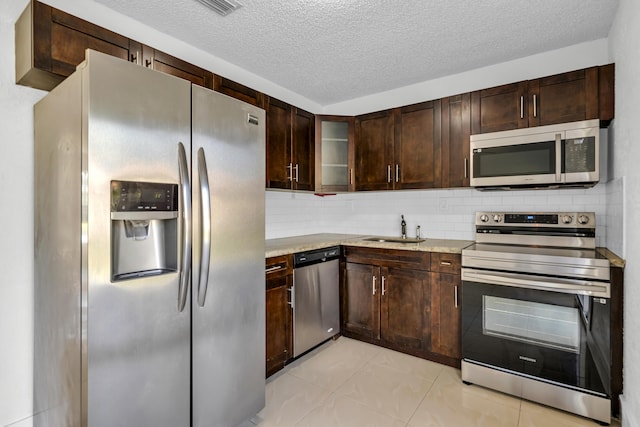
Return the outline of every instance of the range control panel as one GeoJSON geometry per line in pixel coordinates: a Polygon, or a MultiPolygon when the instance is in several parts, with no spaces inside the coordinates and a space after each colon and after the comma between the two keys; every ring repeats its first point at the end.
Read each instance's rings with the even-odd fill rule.
{"type": "Polygon", "coordinates": [[[137,212],[160,211],[178,211],[178,184],[155,183],[131,181],[114,181],[111,181],[111,212],[137,212]]]}
{"type": "Polygon", "coordinates": [[[499,226],[550,227],[565,228],[569,227],[576,228],[595,228],[596,217],[594,212],[569,212],[547,213],[515,212],[476,212],[476,226],[499,226]]]}

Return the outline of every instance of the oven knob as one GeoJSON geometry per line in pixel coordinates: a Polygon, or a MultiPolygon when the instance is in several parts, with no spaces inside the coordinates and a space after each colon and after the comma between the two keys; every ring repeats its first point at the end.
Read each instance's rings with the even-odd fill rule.
{"type": "Polygon", "coordinates": [[[578,218],[578,223],[581,224],[587,224],[589,221],[589,217],[586,215],[579,215],[578,218]]]}
{"type": "Polygon", "coordinates": [[[480,215],[480,221],[483,222],[488,222],[489,218],[489,216],[485,214],[481,214],[483,215],[480,215]]]}
{"type": "Polygon", "coordinates": [[[492,218],[494,222],[500,222],[501,220],[501,216],[497,214],[494,214],[492,218]]]}
{"type": "Polygon", "coordinates": [[[563,215],[561,219],[564,224],[568,224],[572,222],[573,219],[572,216],[568,215],[563,215]]]}

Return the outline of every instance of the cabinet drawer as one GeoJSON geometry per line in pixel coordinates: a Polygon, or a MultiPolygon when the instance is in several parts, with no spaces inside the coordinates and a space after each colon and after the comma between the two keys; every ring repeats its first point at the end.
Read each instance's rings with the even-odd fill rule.
{"type": "Polygon", "coordinates": [[[267,284],[274,279],[286,277],[287,275],[292,274],[292,255],[284,255],[282,256],[272,257],[266,259],[265,272],[267,284]]]}
{"type": "Polygon", "coordinates": [[[456,274],[460,274],[461,268],[461,254],[445,253],[431,253],[431,258],[430,271],[443,273],[456,274]]]}
{"type": "Polygon", "coordinates": [[[425,251],[405,250],[399,250],[349,246],[345,246],[343,252],[346,259],[349,262],[364,264],[373,264],[385,267],[409,268],[419,270],[428,270],[430,265],[430,253],[425,251]]]}

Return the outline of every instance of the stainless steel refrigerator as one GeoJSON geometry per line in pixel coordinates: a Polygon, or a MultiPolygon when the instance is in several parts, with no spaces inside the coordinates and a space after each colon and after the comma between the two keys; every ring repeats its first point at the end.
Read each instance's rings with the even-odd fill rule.
{"type": "Polygon", "coordinates": [[[265,404],[264,219],[265,111],[180,79],[89,50],[85,61],[76,71],[35,106],[35,295],[34,426],[234,426],[255,415],[265,404]]]}

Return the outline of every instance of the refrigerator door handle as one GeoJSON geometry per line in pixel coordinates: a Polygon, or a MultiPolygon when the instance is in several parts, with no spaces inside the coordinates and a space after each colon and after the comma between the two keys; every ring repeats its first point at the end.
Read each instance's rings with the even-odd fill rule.
{"type": "Polygon", "coordinates": [[[182,208],[181,232],[182,230],[181,251],[182,256],[181,263],[178,302],[178,309],[181,313],[184,310],[187,300],[190,277],[192,238],[192,225],[191,192],[187,161],[185,149],[183,144],[179,141],[178,146],[179,173],[181,188],[180,197],[180,201],[182,208]]]}
{"type": "Polygon", "coordinates": [[[208,176],[205,155],[202,147],[198,149],[197,157],[198,159],[198,167],[201,204],[200,213],[202,228],[200,268],[199,269],[200,274],[198,284],[198,302],[199,306],[203,307],[205,303],[208,282],[211,246],[211,202],[208,176]]]}

